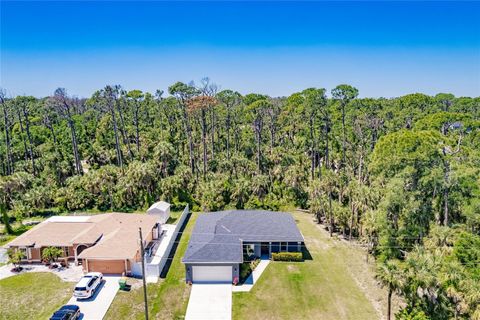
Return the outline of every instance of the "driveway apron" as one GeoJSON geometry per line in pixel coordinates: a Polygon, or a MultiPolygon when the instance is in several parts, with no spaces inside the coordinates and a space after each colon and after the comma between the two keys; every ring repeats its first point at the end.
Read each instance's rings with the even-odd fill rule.
{"type": "Polygon", "coordinates": [[[80,306],[81,315],[80,319],[85,320],[99,320],[103,319],[115,296],[119,289],[118,279],[119,281],[120,277],[118,276],[104,276],[102,283],[97,289],[93,297],[83,300],[77,300],[74,296],[69,300],[68,304],[72,304],[80,306]]]}
{"type": "Polygon", "coordinates": [[[193,283],[186,314],[186,320],[203,320],[207,319],[214,320],[222,320],[231,319],[232,303],[232,284],[204,283],[200,284],[194,284],[193,283]]]}

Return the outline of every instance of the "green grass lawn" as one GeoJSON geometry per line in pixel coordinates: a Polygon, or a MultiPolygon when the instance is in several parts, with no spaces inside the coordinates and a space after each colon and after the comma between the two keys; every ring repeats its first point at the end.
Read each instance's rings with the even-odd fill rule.
{"type": "Polygon", "coordinates": [[[59,277],[50,273],[25,273],[19,275],[0,280],[0,319],[48,319],[54,311],[67,302],[72,295],[74,284],[62,281],[59,277]]]}
{"type": "MultiPolygon", "coordinates": [[[[183,319],[185,315],[191,288],[185,282],[185,269],[181,261],[187,247],[189,237],[196,220],[197,214],[193,213],[190,217],[179,244],[171,266],[166,278],[161,280],[156,284],[151,284],[147,285],[148,293],[150,319],[183,319]]],[[[143,289],[141,287],[128,292],[119,292],[116,296],[104,319],[144,319],[143,289]]]]}
{"type": "MultiPolygon", "coordinates": [[[[306,245],[313,259],[298,263],[280,262],[272,262],[264,273],[251,292],[233,294],[233,319],[240,319],[347,319],[379,319],[380,317],[365,294],[365,290],[379,301],[385,293],[371,281],[367,284],[361,282],[366,279],[373,280],[371,267],[363,261],[363,251],[357,250],[348,244],[332,239],[313,222],[311,214],[296,212],[293,214],[306,240],[306,245]]],[[[185,271],[181,259],[184,255],[191,231],[196,220],[197,214],[192,214],[178,247],[167,278],[154,285],[148,285],[148,290],[150,317],[156,319],[184,319],[191,287],[185,284],[185,271]]],[[[119,292],[104,319],[143,319],[143,292],[141,287],[130,292],[119,292]]]]}
{"type": "Polygon", "coordinates": [[[184,211],[171,211],[170,214],[170,216],[166,223],[171,224],[176,224],[177,220],[178,220],[183,212],[184,211]]]}
{"type": "Polygon", "coordinates": [[[313,259],[302,262],[271,262],[251,292],[233,293],[233,319],[320,319],[324,320],[353,319],[379,319],[379,316],[365,294],[358,286],[347,266],[349,262],[358,265],[360,258],[355,250],[336,240],[330,239],[312,220],[312,216],[306,213],[297,212],[293,214],[305,239],[307,248],[313,259]]]}
{"type": "Polygon", "coordinates": [[[21,222],[17,222],[11,225],[11,226],[13,230],[13,234],[6,234],[5,231],[5,226],[2,224],[0,224],[0,246],[3,246],[31,228],[34,226],[25,226],[20,223],[21,222]]]}
{"type": "MultiPolygon", "coordinates": [[[[360,319],[380,319],[379,313],[383,313],[385,304],[382,300],[386,295],[383,289],[378,287],[373,279],[372,265],[365,263],[363,251],[347,243],[329,238],[328,234],[312,221],[312,216],[306,213],[296,212],[293,214],[305,239],[307,248],[313,259],[302,262],[272,262],[250,292],[233,294],[233,319],[240,319],[360,319]]],[[[0,281],[0,319],[46,319],[71,296],[73,284],[61,281],[57,276],[47,273],[27,273],[5,279],[0,281]]],[[[181,260],[185,252],[197,216],[194,212],[190,217],[179,244],[167,277],[156,284],[148,284],[149,311],[151,319],[184,319],[190,293],[190,286],[185,284],[185,270],[181,260]]],[[[118,293],[109,309],[105,319],[144,319],[143,288],[139,287],[131,291],[118,293]]]]}

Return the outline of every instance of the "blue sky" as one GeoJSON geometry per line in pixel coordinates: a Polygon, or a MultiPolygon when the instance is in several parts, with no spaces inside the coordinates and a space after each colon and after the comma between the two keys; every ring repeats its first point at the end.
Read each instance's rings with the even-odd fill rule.
{"type": "Polygon", "coordinates": [[[1,1],[1,29],[0,84],[10,95],[25,94],[40,96],[50,95],[57,87],[64,87],[73,95],[86,96],[108,84],[120,84],[128,89],[138,88],[148,92],[166,88],[177,80],[186,82],[208,76],[222,88],[232,88],[243,93],[256,92],[278,96],[290,94],[308,87],[323,87],[330,89],[341,83],[349,83],[359,88],[361,96],[390,97],[415,92],[428,93],[451,92],[458,96],[480,96],[480,2],[300,2],[125,2],[38,2],[9,2],[1,1]]]}

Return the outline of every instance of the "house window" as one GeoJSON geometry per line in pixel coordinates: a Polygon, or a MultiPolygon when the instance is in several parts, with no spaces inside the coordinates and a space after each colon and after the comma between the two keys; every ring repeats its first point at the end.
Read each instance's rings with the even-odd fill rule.
{"type": "Polygon", "coordinates": [[[23,248],[25,247],[21,248],[18,248],[19,251],[23,253],[22,261],[23,260],[28,260],[29,256],[28,258],[28,253],[27,248],[23,248]]]}
{"type": "Polygon", "coordinates": [[[287,242],[281,242],[281,247],[280,251],[282,252],[287,251],[287,242]]]}
{"type": "Polygon", "coordinates": [[[289,242],[288,245],[288,251],[291,252],[297,252],[301,251],[300,246],[300,242],[289,242]]]}
{"type": "Polygon", "coordinates": [[[245,247],[245,251],[248,257],[252,257],[255,253],[255,248],[254,244],[246,244],[245,247]]]}

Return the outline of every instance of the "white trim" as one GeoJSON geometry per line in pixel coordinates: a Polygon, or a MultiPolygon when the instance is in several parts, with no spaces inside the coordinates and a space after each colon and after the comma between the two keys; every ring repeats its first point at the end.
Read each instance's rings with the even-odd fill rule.
{"type": "Polygon", "coordinates": [[[237,262],[186,262],[182,261],[182,263],[187,264],[239,264],[243,263],[243,261],[237,262]]]}
{"type": "Polygon", "coordinates": [[[301,241],[297,240],[299,239],[287,240],[255,240],[251,240],[239,239],[243,242],[241,243],[245,242],[305,242],[303,238],[301,241]]]}
{"type": "Polygon", "coordinates": [[[89,258],[85,257],[81,258],[81,259],[98,260],[130,260],[133,258],[119,257],[88,257],[89,258]]]}
{"type": "Polygon", "coordinates": [[[83,223],[88,222],[91,217],[92,216],[53,216],[44,221],[47,221],[45,222],[58,223],[67,223],[65,222],[72,223],[83,223]]]}

